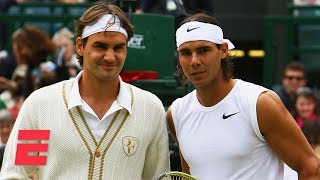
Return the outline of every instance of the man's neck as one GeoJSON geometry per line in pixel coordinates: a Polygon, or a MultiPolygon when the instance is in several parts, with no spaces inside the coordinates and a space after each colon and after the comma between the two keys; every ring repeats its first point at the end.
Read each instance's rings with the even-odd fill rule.
{"type": "Polygon", "coordinates": [[[224,98],[225,98],[232,89],[234,86],[236,82],[237,81],[232,79],[228,81],[221,81],[214,83],[211,84],[205,87],[202,87],[196,88],[197,93],[197,97],[199,101],[203,106],[208,107],[209,107],[213,106],[218,103],[224,98]]]}
{"type": "Polygon", "coordinates": [[[94,79],[87,78],[86,76],[82,76],[80,80],[79,81],[79,90],[81,98],[89,105],[96,114],[97,115],[100,120],[108,110],[116,99],[118,95],[120,87],[120,83],[119,78],[117,79],[112,80],[108,81],[101,81],[94,79]]]}
{"type": "Polygon", "coordinates": [[[110,99],[115,100],[117,97],[119,92],[120,86],[120,82],[119,78],[118,78],[111,80],[106,81],[95,79],[97,78],[90,78],[90,76],[85,76],[87,75],[83,74],[79,81],[79,91],[82,98],[84,99],[87,97],[95,99],[99,100],[97,101],[110,100],[110,99]]]}

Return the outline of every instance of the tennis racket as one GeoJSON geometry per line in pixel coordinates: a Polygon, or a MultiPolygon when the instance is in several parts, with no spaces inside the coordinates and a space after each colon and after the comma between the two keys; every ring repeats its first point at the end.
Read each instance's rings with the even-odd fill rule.
{"type": "Polygon", "coordinates": [[[186,173],[181,172],[177,171],[169,171],[171,172],[167,172],[162,174],[157,178],[155,179],[158,180],[197,180],[196,178],[186,173]]]}

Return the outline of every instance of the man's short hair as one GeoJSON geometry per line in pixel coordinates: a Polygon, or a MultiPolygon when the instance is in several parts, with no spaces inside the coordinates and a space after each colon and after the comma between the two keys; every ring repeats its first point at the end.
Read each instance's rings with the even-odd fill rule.
{"type": "Polygon", "coordinates": [[[287,64],[283,72],[283,77],[287,76],[286,75],[286,72],[289,70],[295,71],[299,71],[303,72],[304,77],[306,76],[306,72],[304,64],[300,63],[302,62],[296,61],[292,61],[291,63],[287,64]]]}

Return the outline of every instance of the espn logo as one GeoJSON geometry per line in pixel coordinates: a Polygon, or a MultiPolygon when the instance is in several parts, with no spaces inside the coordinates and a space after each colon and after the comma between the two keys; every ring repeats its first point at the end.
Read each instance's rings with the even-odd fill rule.
{"type": "MultiPolygon", "coordinates": [[[[16,152],[15,165],[46,165],[46,163],[47,157],[38,155],[36,156],[29,155],[29,153],[46,152],[48,151],[48,144],[46,143],[41,144],[39,143],[36,144],[32,143],[18,143],[16,152]]],[[[24,140],[22,141],[28,140],[26,141],[34,140],[38,141],[43,140],[49,140],[50,130],[19,130],[18,136],[18,140],[24,140]]]]}

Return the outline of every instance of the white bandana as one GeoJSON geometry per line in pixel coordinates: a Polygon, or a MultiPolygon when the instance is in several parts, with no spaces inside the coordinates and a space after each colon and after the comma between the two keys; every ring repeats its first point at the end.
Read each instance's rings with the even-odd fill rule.
{"type": "Polygon", "coordinates": [[[220,44],[227,43],[228,45],[228,49],[234,49],[235,47],[232,43],[232,42],[227,39],[223,39],[223,34],[222,30],[219,26],[208,23],[205,23],[196,21],[192,21],[184,24],[179,28],[177,29],[176,34],[176,43],[177,47],[186,42],[193,41],[204,40],[209,41],[216,44],[220,44]]]}
{"type": "Polygon", "coordinates": [[[128,38],[128,36],[127,32],[120,24],[120,20],[118,16],[110,14],[105,14],[107,15],[102,16],[97,22],[92,25],[88,26],[85,27],[82,34],[82,38],[85,38],[93,34],[100,32],[111,31],[115,32],[119,32],[123,34],[128,38]]]}

